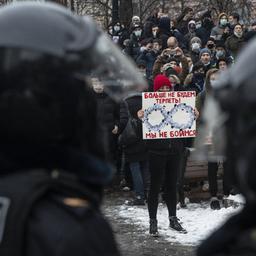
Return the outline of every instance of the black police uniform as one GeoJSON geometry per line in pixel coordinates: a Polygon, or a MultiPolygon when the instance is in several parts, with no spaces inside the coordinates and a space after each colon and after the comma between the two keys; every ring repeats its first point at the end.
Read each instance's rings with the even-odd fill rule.
{"type": "MultiPolygon", "coordinates": [[[[24,2],[11,4],[0,8],[0,75],[1,79],[0,92],[0,249],[0,256],[81,255],[119,255],[110,226],[102,215],[100,208],[103,188],[111,179],[111,170],[97,159],[101,156],[97,139],[96,101],[91,90],[84,81],[81,71],[89,72],[97,70],[97,64],[105,65],[104,74],[108,74],[107,69],[113,66],[101,60],[100,56],[109,55],[99,50],[100,38],[106,52],[107,43],[102,33],[88,17],[82,18],[55,4],[24,2]]],[[[118,50],[113,50],[112,61],[118,50]]]]}
{"type": "Polygon", "coordinates": [[[219,83],[216,83],[215,89],[212,94],[206,101],[205,105],[209,112],[205,113],[211,121],[211,113],[215,113],[216,118],[214,120],[218,126],[218,134],[226,136],[216,141],[216,145],[222,145],[221,140],[226,142],[224,148],[214,147],[218,150],[215,155],[220,156],[223,151],[227,162],[227,170],[232,185],[236,186],[245,198],[245,205],[243,209],[230,219],[199,246],[197,253],[198,256],[225,256],[229,255],[236,256],[249,256],[256,255],[256,224],[255,220],[256,208],[256,174],[255,170],[256,164],[255,160],[256,144],[255,136],[256,126],[256,116],[255,112],[256,100],[256,89],[255,85],[256,77],[255,69],[256,47],[256,40],[252,40],[240,55],[234,65],[225,75],[221,77],[219,83]],[[210,103],[212,107],[208,108],[210,103]]]}

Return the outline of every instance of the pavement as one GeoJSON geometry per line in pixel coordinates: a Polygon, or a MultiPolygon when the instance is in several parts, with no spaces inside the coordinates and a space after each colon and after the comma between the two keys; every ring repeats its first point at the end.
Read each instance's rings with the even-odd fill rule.
{"type": "Polygon", "coordinates": [[[118,191],[119,192],[110,192],[106,193],[104,201],[103,210],[107,218],[111,224],[119,247],[120,249],[121,255],[126,256],[195,256],[195,252],[196,248],[191,246],[186,246],[169,242],[163,237],[156,238],[152,237],[148,234],[148,231],[137,225],[130,220],[124,219],[120,217],[116,211],[113,211],[113,207],[124,204],[125,201],[131,199],[131,193],[118,191]]]}

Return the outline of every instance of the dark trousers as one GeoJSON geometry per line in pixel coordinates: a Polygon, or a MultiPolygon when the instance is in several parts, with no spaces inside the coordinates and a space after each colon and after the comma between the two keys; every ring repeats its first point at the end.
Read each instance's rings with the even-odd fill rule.
{"type": "Polygon", "coordinates": [[[185,198],[184,193],[184,179],[186,168],[188,158],[190,151],[186,148],[185,147],[182,155],[181,153],[180,160],[181,161],[178,176],[177,186],[178,192],[178,201],[182,203],[184,203],[185,198]]]}
{"type": "Polygon", "coordinates": [[[177,178],[180,166],[180,154],[166,155],[161,155],[154,152],[149,152],[149,160],[150,182],[150,187],[148,199],[148,205],[149,217],[152,219],[156,219],[158,204],[158,197],[162,184],[164,184],[166,197],[165,198],[168,210],[169,216],[176,216],[176,202],[177,198],[176,194],[177,188],[177,178]]]}
{"type": "Polygon", "coordinates": [[[142,161],[136,162],[131,162],[130,165],[130,170],[132,175],[133,185],[133,189],[135,193],[136,197],[140,197],[143,199],[147,198],[148,191],[150,182],[150,176],[148,166],[148,161],[146,160],[142,161]]]}
{"type": "MultiPolygon", "coordinates": [[[[209,187],[211,195],[211,196],[216,197],[217,195],[218,188],[217,183],[217,175],[219,162],[208,162],[208,175],[209,187]]],[[[223,194],[225,195],[229,195],[230,191],[230,189],[227,172],[225,172],[226,166],[225,168],[226,164],[224,161],[223,166],[224,171],[223,176],[223,194]]]]}

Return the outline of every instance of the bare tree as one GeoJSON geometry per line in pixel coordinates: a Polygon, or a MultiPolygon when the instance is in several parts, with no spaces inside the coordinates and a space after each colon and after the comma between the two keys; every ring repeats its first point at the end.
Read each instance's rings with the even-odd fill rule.
{"type": "MultiPolygon", "coordinates": [[[[239,13],[244,22],[248,22],[255,18],[256,10],[252,0],[193,0],[195,1],[187,0],[119,0],[119,19],[127,26],[129,26],[132,16],[135,15],[141,16],[140,17],[143,22],[159,8],[165,8],[161,11],[168,12],[170,17],[174,19],[178,17],[184,9],[184,8],[189,6],[193,8],[195,13],[198,15],[210,9],[217,18],[218,14],[222,12],[229,14],[235,11],[239,13]]],[[[81,15],[87,14],[93,17],[106,28],[111,22],[113,13],[112,10],[112,0],[54,0],[66,6],[67,6],[75,12],[81,15]]],[[[0,0],[0,5],[1,5],[11,0],[0,0]]]]}

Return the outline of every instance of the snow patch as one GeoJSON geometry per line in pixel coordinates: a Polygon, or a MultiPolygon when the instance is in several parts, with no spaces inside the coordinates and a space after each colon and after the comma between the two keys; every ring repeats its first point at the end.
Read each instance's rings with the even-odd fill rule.
{"type": "MultiPolygon", "coordinates": [[[[159,204],[157,216],[158,222],[158,227],[160,235],[169,242],[195,246],[199,244],[204,240],[215,230],[219,227],[229,218],[233,215],[237,213],[242,209],[242,204],[237,208],[230,207],[228,208],[222,208],[219,210],[212,210],[209,206],[209,202],[204,202],[202,203],[191,203],[187,204],[187,208],[182,208],[177,211],[177,216],[180,220],[183,227],[187,230],[188,234],[183,234],[173,230],[169,228],[168,212],[166,206],[162,204],[159,204]]],[[[147,206],[132,206],[121,205],[123,206],[118,206],[111,209],[112,213],[113,211],[121,217],[124,218],[126,223],[132,222],[137,225],[148,234],[149,222],[147,206]]],[[[240,196],[234,196],[228,199],[234,200],[240,203],[244,203],[244,199],[240,196]]]]}

